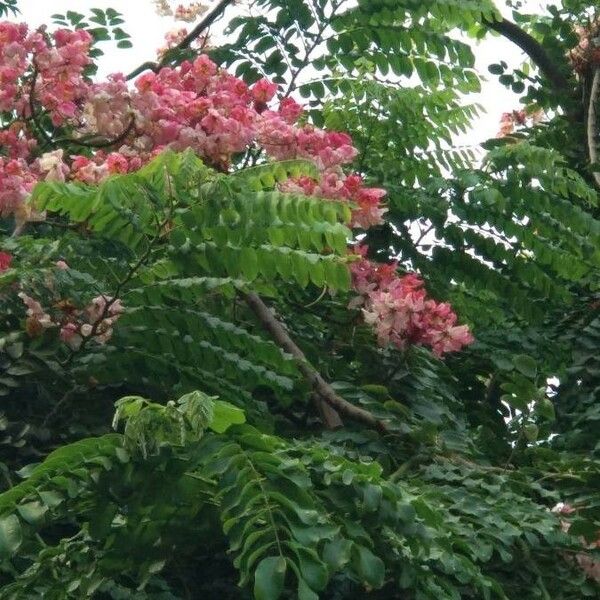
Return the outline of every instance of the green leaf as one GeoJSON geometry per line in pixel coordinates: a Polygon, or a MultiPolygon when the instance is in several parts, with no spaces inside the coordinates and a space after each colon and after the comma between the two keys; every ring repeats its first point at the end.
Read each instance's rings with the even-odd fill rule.
{"type": "Polygon", "coordinates": [[[520,354],[513,357],[513,362],[516,369],[521,373],[527,377],[534,378],[537,374],[537,362],[531,356],[520,354]]]}
{"type": "Polygon", "coordinates": [[[339,537],[334,540],[326,544],[323,551],[323,558],[333,571],[341,570],[350,560],[352,545],[352,541],[339,537]]]}
{"type": "Polygon", "coordinates": [[[241,409],[225,401],[218,400],[214,402],[213,418],[209,425],[210,428],[217,433],[224,433],[231,425],[242,424],[246,422],[244,411],[241,409]]]}
{"type": "Polygon", "coordinates": [[[256,569],[255,574],[254,596],[255,600],[276,600],[282,595],[287,567],[286,559],[280,556],[278,557],[268,557],[261,560],[256,569]]]}
{"type": "Polygon", "coordinates": [[[319,596],[312,590],[304,580],[300,577],[298,580],[298,600],[319,600],[319,596]]]}
{"type": "Polygon", "coordinates": [[[378,588],[383,585],[385,574],[385,567],[383,561],[372,553],[369,549],[361,545],[354,544],[352,554],[352,564],[360,576],[373,588],[378,588]]]}
{"type": "Polygon", "coordinates": [[[10,515],[1,519],[0,520],[0,556],[7,558],[11,557],[16,553],[22,542],[22,533],[20,521],[16,515],[10,515]]]}
{"type": "Polygon", "coordinates": [[[545,419],[549,421],[555,421],[555,408],[553,402],[548,398],[544,398],[537,403],[535,409],[538,414],[545,419]]]}
{"type": "Polygon", "coordinates": [[[17,510],[22,519],[26,522],[32,525],[35,525],[41,521],[49,508],[38,501],[33,501],[18,506],[17,510]]]}

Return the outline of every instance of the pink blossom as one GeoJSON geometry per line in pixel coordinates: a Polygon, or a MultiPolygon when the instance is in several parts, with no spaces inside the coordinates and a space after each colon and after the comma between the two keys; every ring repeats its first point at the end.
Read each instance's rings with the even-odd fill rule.
{"type": "Polygon", "coordinates": [[[205,5],[199,2],[194,2],[186,7],[180,4],[175,8],[174,16],[176,20],[180,20],[186,22],[190,22],[194,21],[197,17],[203,14],[208,10],[208,6],[205,5]]]}
{"type": "Polygon", "coordinates": [[[12,255],[2,251],[0,251],[0,273],[1,273],[9,269],[13,258],[12,255]]]}
{"type": "Polygon", "coordinates": [[[428,298],[421,279],[414,272],[400,277],[396,273],[397,263],[386,264],[373,262],[366,258],[366,247],[360,245],[355,252],[362,258],[352,263],[351,268],[354,289],[360,294],[359,299],[351,301],[351,307],[363,306],[364,321],[374,328],[378,341],[382,346],[393,345],[401,349],[413,344],[428,346],[438,356],[459,350],[475,340],[466,325],[456,325],[457,317],[448,303],[438,303],[428,298]]]}
{"type": "Polygon", "coordinates": [[[277,84],[271,82],[265,78],[258,80],[252,87],[251,90],[253,98],[256,103],[265,104],[271,100],[274,96],[278,88],[277,84]]]}
{"type": "Polygon", "coordinates": [[[80,345],[81,341],[81,338],[78,334],[79,327],[75,323],[69,322],[62,326],[60,330],[59,337],[60,340],[72,347],[80,345]]]}
{"type": "Polygon", "coordinates": [[[283,119],[287,122],[291,124],[295,123],[300,116],[303,112],[303,107],[299,104],[292,98],[287,97],[282,99],[280,103],[279,109],[279,113],[283,119]]]}
{"type": "Polygon", "coordinates": [[[51,152],[44,153],[38,160],[38,166],[41,174],[46,181],[59,181],[64,182],[67,174],[69,173],[69,168],[63,161],[63,150],[59,149],[51,152]]]}
{"type": "Polygon", "coordinates": [[[116,152],[114,152],[109,154],[106,160],[106,163],[108,170],[111,174],[118,173],[127,173],[129,169],[129,166],[127,158],[121,154],[116,152]]]}

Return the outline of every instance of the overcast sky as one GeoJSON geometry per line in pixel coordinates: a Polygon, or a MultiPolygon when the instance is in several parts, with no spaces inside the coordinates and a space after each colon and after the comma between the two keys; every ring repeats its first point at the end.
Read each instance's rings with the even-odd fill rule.
{"type": "MultiPolygon", "coordinates": [[[[171,18],[160,17],[156,14],[152,0],[130,0],[126,2],[119,0],[48,0],[44,2],[37,0],[20,0],[21,19],[33,27],[49,22],[52,14],[75,10],[88,15],[90,8],[114,8],[123,14],[125,21],[124,29],[132,36],[133,49],[115,50],[112,44],[104,48],[106,55],[100,60],[101,74],[117,71],[127,73],[145,60],[155,60],[155,49],[162,46],[165,32],[184,23],[176,24],[171,18]]],[[[511,66],[519,66],[524,60],[523,52],[503,38],[489,36],[476,47],[477,67],[486,77],[482,92],[475,100],[485,108],[486,112],[476,123],[472,131],[459,139],[458,143],[466,145],[475,145],[497,133],[501,112],[506,112],[518,107],[517,97],[497,82],[495,77],[487,74],[487,64],[504,60],[511,66]]],[[[538,12],[551,2],[547,0],[523,0],[523,10],[530,12],[538,12]]],[[[505,2],[498,0],[497,5],[501,6],[505,2]]],[[[190,5],[188,0],[181,2],[185,5],[190,5]]],[[[505,11],[507,17],[511,16],[509,11],[505,11]]],[[[241,10],[238,6],[231,10],[241,10]]]]}

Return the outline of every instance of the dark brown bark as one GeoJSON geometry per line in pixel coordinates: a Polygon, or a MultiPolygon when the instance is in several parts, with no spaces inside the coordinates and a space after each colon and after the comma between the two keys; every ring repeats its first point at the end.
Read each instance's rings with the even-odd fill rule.
{"type": "Polygon", "coordinates": [[[573,94],[574,88],[569,79],[565,76],[557,64],[556,60],[552,58],[538,41],[529,34],[514,23],[506,19],[502,18],[501,20],[495,21],[485,20],[484,25],[496,31],[514,43],[526,53],[544,76],[549,80],[556,92],[563,94],[573,94]]]}
{"type": "Polygon", "coordinates": [[[310,364],[302,351],[291,338],[284,327],[275,317],[273,313],[257,294],[251,292],[244,296],[246,302],[261,324],[270,334],[273,339],[282,349],[296,358],[298,362],[298,368],[314,390],[320,404],[319,408],[326,427],[334,429],[343,425],[339,414],[352,420],[363,423],[383,433],[387,431],[385,424],[367,411],[350,403],[338,395],[316,370],[310,364]]]}

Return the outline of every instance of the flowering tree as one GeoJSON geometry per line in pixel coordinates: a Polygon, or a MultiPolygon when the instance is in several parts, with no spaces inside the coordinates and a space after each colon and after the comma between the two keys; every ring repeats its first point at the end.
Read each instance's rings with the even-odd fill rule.
{"type": "MultiPolygon", "coordinates": [[[[517,596],[570,598],[596,594],[596,504],[584,501],[588,484],[560,491],[555,482],[565,478],[597,478],[598,464],[559,447],[568,437],[553,438],[554,407],[543,382],[559,368],[539,351],[542,325],[499,290],[511,269],[517,275],[510,291],[522,295],[522,280],[536,309],[546,301],[545,319],[557,319],[555,302],[589,302],[588,278],[597,268],[598,256],[570,239],[597,230],[594,216],[577,205],[580,200],[596,202],[588,174],[530,139],[515,145],[512,126],[528,124],[521,112],[483,170],[460,163],[451,178],[441,179],[444,158],[453,155],[439,140],[469,116],[453,94],[439,91],[440,75],[458,83],[456,94],[475,88],[466,50],[443,32],[456,24],[496,29],[544,49],[532,36],[500,19],[487,3],[447,18],[439,1],[417,10],[399,3],[398,15],[375,5],[353,7],[334,2],[261,3],[276,19],[276,30],[255,14],[232,19],[227,43],[209,48],[207,32],[231,4],[224,0],[211,6],[156,3],[159,11],[195,25],[169,36],[156,61],[103,81],[93,79],[100,42],[113,37],[123,48],[130,44],[117,11],[93,9],[90,19],[75,12],[57,18],[59,26],[34,28],[11,22],[0,23],[1,130],[0,185],[0,275],[4,490],[0,495],[0,598],[227,598],[504,598],[517,596]],[[423,84],[436,88],[432,97],[416,90],[410,102],[435,102],[459,116],[427,110],[443,127],[423,129],[422,149],[438,148],[431,157],[411,152],[404,165],[396,156],[403,139],[390,124],[408,108],[381,78],[387,61],[406,76],[381,31],[424,16],[438,45],[458,61],[455,70],[432,76],[429,43],[414,63],[423,84]],[[519,190],[535,178],[541,186],[531,194],[554,220],[556,195],[567,231],[560,231],[566,269],[545,247],[549,217],[518,208],[519,190]],[[302,71],[312,63],[324,71],[332,95],[325,100],[323,82],[304,81],[302,71]],[[502,220],[493,210],[506,213],[506,188],[514,191],[514,213],[502,220]],[[418,246],[434,228],[435,250],[431,257],[418,246]],[[526,238],[519,228],[525,216],[542,232],[526,238]],[[371,44],[386,58],[369,63],[371,44]],[[346,65],[339,52],[363,54],[346,65]],[[534,248],[529,254],[515,245],[525,239],[534,248]],[[560,500],[569,501],[568,510],[549,510],[560,500]],[[434,207],[433,194],[451,203],[434,207]],[[563,279],[549,283],[550,267],[563,279]],[[425,176],[410,168],[422,160],[425,176]],[[367,28],[367,43],[353,36],[367,28]]],[[[570,341],[563,337],[554,359],[566,364],[570,341]]]]}

